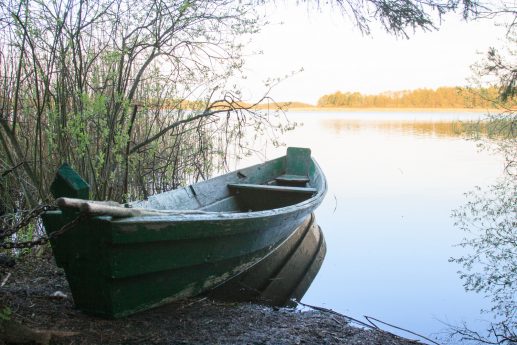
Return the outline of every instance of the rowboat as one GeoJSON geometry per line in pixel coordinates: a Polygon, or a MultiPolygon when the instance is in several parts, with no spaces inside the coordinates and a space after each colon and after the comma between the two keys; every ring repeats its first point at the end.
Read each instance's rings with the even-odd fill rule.
{"type": "Polygon", "coordinates": [[[86,313],[112,318],[122,317],[172,301],[197,295],[223,283],[261,261],[287,240],[323,200],[327,187],[324,175],[307,148],[288,148],[285,156],[178,189],[155,195],[145,200],[123,205],[110,202],[88,201],[88,185],[66,164],[60,168],[50,189],[57,199],[60,210],[46,212],[42,217],[47,234],[51,236],[51,245],[57,265],[64,269],[76,307],[86,313]],[[62,228],[78,217],[79,213],[88,215],[76,223],[73,229],[62,232],[62,228]],[[59,230],[59,236],[51,235],[59,230]]]}
{"type": "Polygon", "coordinates": [[[265,258],[250,268],[204,294],[214,299],[232,302],[251,302],[274,306],[295,306],[297,301],[301,300],[317,275],[326,254],[326,246],[323,234],[320,228],[315,222],[314,214],[311,214],[283,243],[265,258]]]}

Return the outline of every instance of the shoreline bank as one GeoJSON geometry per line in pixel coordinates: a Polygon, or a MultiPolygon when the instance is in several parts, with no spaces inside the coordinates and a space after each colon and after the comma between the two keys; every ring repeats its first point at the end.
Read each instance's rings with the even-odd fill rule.
{"type": "Polygon", "coordinates": [[[420,344],[416,341],[403,338],[381,330],[359,328],[351,325],[346,317],[317,310],[302,311],[294,309],[269,307],[250,303],[232,303],[222,302],[203,297],[176,302],[122,319],[108,320],[86,315],[75,309],[63,271],[55,266],[53,258],[47,253],[42,257],[36,257],[25,260],[10,268],[0,268],[0,277],[5,284],[0,289],[0,305],[4,311],[7,306],[12,311],[8,319],[0,320],[0,344],[13,342],[13,333],[18,343],[63,344],[206,344],[349,344],[353,345],[368,344],[403,345],[420,344]]]}
{"type": "MultiPolygon", "coordinates": [[[[306,107],[294,107],[290,108],[282,109],[287,112],[292,111],[315,112],[405,112],[409,113],[418,112],[431,112],[442,113],[446,112],[453,113],[493,113],[497,112],[497,109],[473,108],[338,108],[306,107]]],[[[276,110],[275,107],[270,107],[269,110],[276,110]]],[[[265,108],[259,108],[256,110],[268,110],[265,108]]]]}

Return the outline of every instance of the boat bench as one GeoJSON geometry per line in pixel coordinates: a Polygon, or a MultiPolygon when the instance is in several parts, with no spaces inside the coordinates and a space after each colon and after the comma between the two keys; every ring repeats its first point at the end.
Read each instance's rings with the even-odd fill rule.
{"type": "Polygon", "coordinates": [[[284,175],[276,177],[275,179],[279,185],[295,187],[303,187],[310,181],[309,177],[309,173],[312,160],[311,159],[311,150],[306,148],[288,147],[287,151],[284,175]]]}
{"type": "Polygon", "coordinates": [[[228,188],[232,190],[249,190],[278,192],[282,192],[304,194],[311,195],[316,193],[318,191],[316,188],[306,187],[298,187],[286,186],[270,185],[248,184],[228,184],[228,188]]]}

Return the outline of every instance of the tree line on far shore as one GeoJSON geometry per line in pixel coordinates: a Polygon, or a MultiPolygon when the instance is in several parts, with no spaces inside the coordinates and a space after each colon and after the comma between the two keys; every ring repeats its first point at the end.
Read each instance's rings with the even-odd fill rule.
{"type": "Polygon", "coordinates": [[[363,108],[375,107],[382,108],[490,108],[494,107],[493,101],[500,92],[496,87],[472,89],[465,89],[457,87],[441,87],[436,89],[431,89],[423,88],[412,90],[390,92],[386,92],[375,95],[365,95],[358,92],[337,92],[320,97],[317,104],[318,107],[340,107],[363,108]]]}

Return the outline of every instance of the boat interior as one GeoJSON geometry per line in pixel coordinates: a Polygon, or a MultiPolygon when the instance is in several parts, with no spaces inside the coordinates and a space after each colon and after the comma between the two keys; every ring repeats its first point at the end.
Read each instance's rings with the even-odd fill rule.
{"type": "Polygon", "coordinates": [[[289,206],[302,202],[310,198],[319,191],[311,185],[310,171],[313,163],[311,155],[310,149],[300,148],[288,148],[285,160],[285,165],[284,174],[275,177],[264,183],[228,183],[227,186],[231,194],[222,200],[222,204],[218,202],[208,205],[201,209],[211,211],[223,211],[244,212],[259,211],[289,206]],[[223,209],[220,208],[224,205],[223,209]]]}
{"type": "Polygon", "coordinates": [[[285,156],[261,164],[246,168],[176,190],[152,196],[147,200],[132,204],[133,207],[150,208],[154,209],[195,210],[210,212],[225,212],[238,213],[254,211],[260,211],[290,206],[302,202],[311,198],[321,189],[324,179],[312,158],[310,149],[289,147],[285,156]]]}

